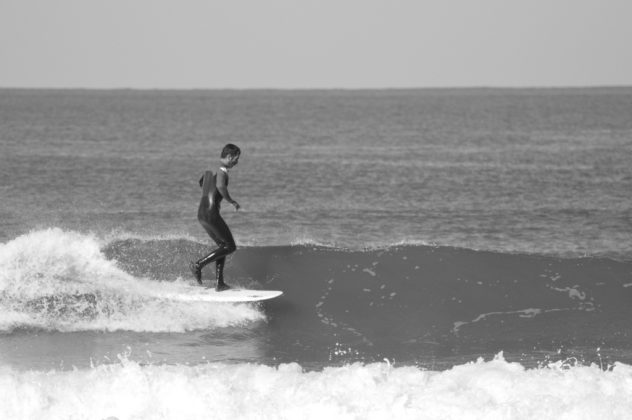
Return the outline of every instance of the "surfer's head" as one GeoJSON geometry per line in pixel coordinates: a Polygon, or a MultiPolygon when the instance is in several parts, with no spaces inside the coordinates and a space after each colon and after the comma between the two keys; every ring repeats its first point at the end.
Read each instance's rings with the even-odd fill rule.
{"type": "Polygon", "coordinates": [[[233,144],[227,144],[222,150],[221,154],[221,158],[222,162],[225,166],[229,168],[237,165],[239,158],[241,154],[241,151],[239,147],[233,144]]]}

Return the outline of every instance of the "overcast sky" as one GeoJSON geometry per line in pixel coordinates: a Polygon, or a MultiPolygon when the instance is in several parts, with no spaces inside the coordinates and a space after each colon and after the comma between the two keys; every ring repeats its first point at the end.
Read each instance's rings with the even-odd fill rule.
{"type": "Polygon", "coordinates": [[[632,85],[632,0],[203,0],[0,0],[0,87],[185,88],[387,88],[392,87],[632,85]]]}

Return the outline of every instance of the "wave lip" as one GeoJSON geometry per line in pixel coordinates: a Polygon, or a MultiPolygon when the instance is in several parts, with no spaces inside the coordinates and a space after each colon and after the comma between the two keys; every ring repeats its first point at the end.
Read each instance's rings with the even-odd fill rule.
{"type": "Polygon", "coordinates": [[[182,280],[170,281],[158,281],[132,275],[120,268],[115,260],[108,259],[101,251],[99,241],[92,236],[58,229],[30,232],[0,246],[0,332],[10,332],[15,329],[34,328],[59,331],[116,330],[163,332],[176,332],[236,325],[265,319],[263,313],[255,308],[244,305],[210,305],[164,300],[158,296],[196,291],[200,289],[182,280]]]}

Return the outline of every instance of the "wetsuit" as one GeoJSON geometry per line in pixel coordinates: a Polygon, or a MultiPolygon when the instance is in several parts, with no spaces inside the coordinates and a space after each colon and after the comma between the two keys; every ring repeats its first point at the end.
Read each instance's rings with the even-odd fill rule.
{"type": "Polygon", "coordinates": [[[236,245],[231,232],[229,228],[220,214],[221,201],[223,200],[223,196],[216,187],[216,182],[217,176],[210,171],[206,171],[200,182],[202,189],[202,195],[198,211],[198,220],[207,233],[217,244],[218,248],[196,262],[191,268],[199,284],[201,284],[201,269],[208,264],[212,262],[216,262],[216,272],[217,286],[218,290],[226,288],[223,278],[223,270],[226,256],[236,250],[236,245]]]}

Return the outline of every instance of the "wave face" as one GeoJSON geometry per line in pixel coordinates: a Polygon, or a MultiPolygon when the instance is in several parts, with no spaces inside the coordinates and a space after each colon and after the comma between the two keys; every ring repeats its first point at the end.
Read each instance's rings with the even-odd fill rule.
{"type": "MultiPolygon", "coordinates": [[[[605,259],[569,259],[493,253],[442,247],[402,246],[362,251],[353,251],[306,245],[240,248],[226,266],[227,281],[235,286],[283,290],[285,295],[261,305],[200,304],[173,302],[156,296],[201,290],[192,284],[186,263],[208,252],[207,246],[185,239],[117,239],[102,243],[88,235],[54,229],[30,233],[0,246],[0,329],[6,333],[34,328],[52,331],[107,331],[164,332],[209,331],[208,342],[221,339],[223,345],[239,347],[245,338],[243,334],[226,334],[227,329],[246,329],[249,338],[263,344],[254,361],[291,362],[320,366],[358,361],[371,363],[387,359],[437,368],[448,367],[474,355],[491,355],[503,350],[508,359],[517,358],[528,364],[570,355],[585,361],[608,360],[630,361],[629,346],[632,287],[632,264],[605,259]]],[[[211,266],[204,271],[205,282],[213,275],[211,266]]]]}

